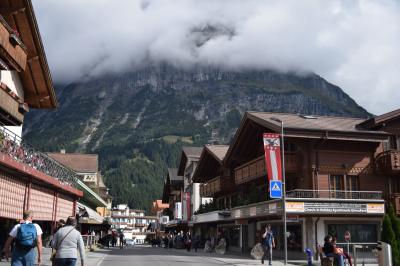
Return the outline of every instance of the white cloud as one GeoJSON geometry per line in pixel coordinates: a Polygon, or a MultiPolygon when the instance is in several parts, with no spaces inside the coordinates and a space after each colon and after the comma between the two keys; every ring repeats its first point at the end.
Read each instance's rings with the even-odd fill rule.
{"type": "Polygon", "coordinates": [[[42,0],[33,0],[36,13],[54,79],[61,82],[69,82],[85,76],[97,75],[111,71],[119,72],[130,69],[146,60],[164,60],[176,64],[214,64],[231,68],[272,68],[284,71],[312,71],[340,86],[358,102],[372,112],[378,114],[394,109],[399,108],[400,90],[400,4],[395,0],[371,1],[331,1],[229,0],[149,0],[145,1],[133,0],[70,0],[66,1],[42,0]]]}

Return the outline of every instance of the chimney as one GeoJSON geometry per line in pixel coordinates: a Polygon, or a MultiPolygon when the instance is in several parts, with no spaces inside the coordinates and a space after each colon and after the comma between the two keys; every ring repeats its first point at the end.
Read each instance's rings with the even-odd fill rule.
{"type": "Polygon", "coordinates": [[[61,154],[65,154],[66,152],[66,150],[65,149],[61,149],[60,152],[61,154]]]}

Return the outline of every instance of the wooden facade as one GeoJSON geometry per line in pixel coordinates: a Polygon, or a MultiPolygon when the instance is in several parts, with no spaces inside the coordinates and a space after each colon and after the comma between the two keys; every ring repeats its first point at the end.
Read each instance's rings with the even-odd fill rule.
{"type": "MultiPolygon", "coordinates": [[[[385,203],[392,202],[400,216],[400,188],[399,161],[400,111],[378,126],[367,124],[365,119],[335,117],[302,116],[291,114],[285,114],[250,112],[246,113],[223,160],[217,160],[205,147],[194,176],[196,181],[202,183],[202,191],[205,195],[213,197],[217,210],[193,216],[194,228],[203,232],[208,225],[217,224],[224,229],[224,224],[233,223],[240,225],[242,252],[247,252],[255,243],[255,239],[250,239],[249,234],[267,222],[282,231],[281,221],[284,207],[291,220],[288,231],[300,235],[297,245],[302,248],[314,246],[316,242],[323,244],[323,235],[333,228],[343,229],[346,225],[353,226],[354,230],[367,230],[364,235],[369,235],[368,241],[377,241],[379,237],[379,229],[385,210],[385,203]],[[285,142],[286,201],[270,199],[268,191],[269,187],[266,170],[263,141],[263,133],[280,133],[281,125],[276,120],[283,122],[285,142]],[[225,184],[231,184],[230,190],[225,184]]],[[[277,240],[278,250],[283,248],[282,238],[277,240]]],[[[291,248],[300,256],[301,249],[291,248]]]]}

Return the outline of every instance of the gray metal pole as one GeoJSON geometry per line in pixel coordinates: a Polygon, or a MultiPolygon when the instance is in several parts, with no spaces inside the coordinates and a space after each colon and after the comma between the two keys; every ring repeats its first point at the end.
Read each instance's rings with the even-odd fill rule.
{"type": "Polygon", "coordinates": [[[284,236],[284,265],[288,264],[287,263],[287,226],[286,207],[286,192],[285,163],[285,159],[284,140],[284,128],[283,121],[281,121],[281,132],[282,146],[281,150],[282,150],[282,179],[283,201],[283,210],[284,236]]]}

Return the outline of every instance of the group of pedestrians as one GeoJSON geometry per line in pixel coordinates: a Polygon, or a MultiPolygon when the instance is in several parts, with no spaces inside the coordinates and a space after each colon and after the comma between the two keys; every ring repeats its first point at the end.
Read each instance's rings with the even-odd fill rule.
{"type": "Polygon", "coordinates": [[[200,244],[200,237],[196,234],[193,238],[190,232],[185,233],[182,231],[174,235],[170,233],[166,235],[161,239],[159,241],[155,240],[154,243],[158,243],[163,244],[164,248],[185,248],[189,253],[193,247],[196,253],[200,244]]]}
{"type": "MultiPolygon", "coordinates": [[[[33,211],[25,211],[23,214],[23,219],[13,227],[9,234],[9,236],[4,245],[3,252],[7,260],[11,257],[11,266],[33,266],[37,262],[40,266],[43,258],[42,255],[42,236],[43,232],[41,228],[38,224],[32,222],[33,218],[33,211]],[[37,255],[36,257],[35,248],[37,249],[37,255]]],[[[52,250],[53,250],[51,259],[54,266],[75,266],[78,258],[77,251],[79,250],[81,261],[81,265],[84,265],[84,261],[85,255],[83,239],[80,233],[76,228],[76,217],[70,216],[64,225],[62,220],[58,225],[58,226],[51,242],[52,250]]]]}

